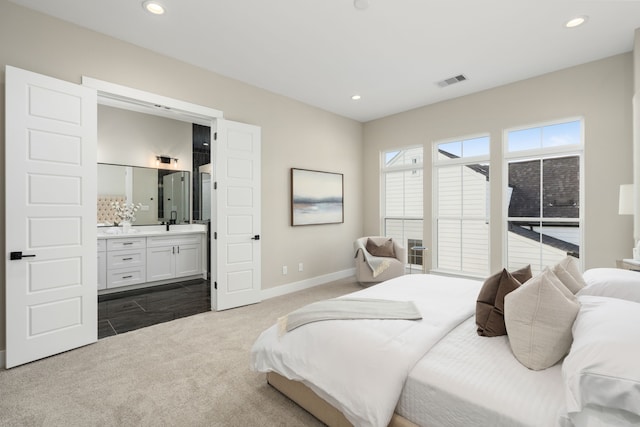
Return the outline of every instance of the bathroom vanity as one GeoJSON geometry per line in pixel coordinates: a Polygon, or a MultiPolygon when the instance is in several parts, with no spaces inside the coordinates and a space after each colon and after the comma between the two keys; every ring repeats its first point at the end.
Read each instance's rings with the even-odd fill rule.
{"type": "Polygon", "coordinates": [[[122,227],[103,227],[99,229],[97,242],[98,254],[98,293],[102,294],[169,283],[179,280],[197,279],[206,278],[206,241],[207,233],[206,226],[201,224],[171,225],[169,232],[164,226],[149,226],[133,227],[128,234],[122,234],[122,227]]]}

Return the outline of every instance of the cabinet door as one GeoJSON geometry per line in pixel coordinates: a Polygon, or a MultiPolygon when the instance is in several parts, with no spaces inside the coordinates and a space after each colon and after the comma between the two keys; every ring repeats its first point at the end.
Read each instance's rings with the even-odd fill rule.
{"type": "Polygon", "coordinates": [[[167,246],[165,247],[157,247],[147,248],[146,280],[150,282],[158,280],[170,279],[175,277],[175,265],[174,256],[175,246],[167,246]]]}
{"type": "Polygon", "coordinates": [[[201,261],[201,245],[199,244],[178,245],[175,255],[175,269],[176,277],[181,277],[199,274],[202,274],[201,261]]]}

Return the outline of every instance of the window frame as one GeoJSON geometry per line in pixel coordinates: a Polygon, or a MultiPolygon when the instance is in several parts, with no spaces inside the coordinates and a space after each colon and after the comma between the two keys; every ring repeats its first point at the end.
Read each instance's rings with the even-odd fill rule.
{"type": "MultiPolygon", "coordinates": [[[[579,160],[579,211],[578,218],[548,218],[552,221],[572,223],[578,222],[580,245],[578,261],[581,269],[584,269],[584,262],[586,250],[584,214],[586,210],[585,187],[585,120],[583,116],[573,116],[557,120],[542,122],[503,129],[502,142],[502,216],[502,265],[507,266],[509,259],[508,253],[509,249],[508,242],[509,238],[508,225],[512,218],[508,216],[509,204],[509,163],[516,161],[544,160],[564,157],[577,156],[579,160]],[[508,147],[508,136],[510,132],[535,128],[539,128],[573,122],[580,121],[580,140],[577,144],[549,147],[542,147],[534,149],[509,152],[508,147]]],[[[530,220],[544,222],[545,217],[517,217],[521,220],[530,220]]],[[[540,259],[541,269],[545,267],[540,259]]],[[[542,204],[543,196],[541,191],[540,198],[542,204]]]]}
{"type": "MultiPolygon", "coordinates": [[[[421,239],[424,243],[424,145],[415,145],[393,148],[387,148],[380,150],[380,171],[379,175],[380,183],[380,220],[379,225],[380,235],[387,236],[386,223],[387,220],[417,220],[422,221],[422,234],[421,239]],[[423,195],[422,193],[423,208],[421,216],[387,216],[386,207],[386,198],[387,194],[386,181],[386,174],[388,173],[413,171],[418,169],[422,177],[422,185],[423,195]],[[414,149],[421,149],[421,161],[416,163],[404,164],[390,167],[386,167],[386,163],[385,159],[387,153],[397,151],[397,152],[413,150],[414,149]]],[[[404,262],[408,263],[409,259],[408,254],[410,249],[407,247],[407,258],[404,262]]]]}
{"type": "MultiPolygon", "coordinates": [[[[439,187],[438,170],[443,167],[456,166],[464,166],[476,164],[485,164],[489,165],[489,188],[491,181],[491,134],[488,132],[481,132],[452,138],[448,138],[432,142],[432,187],[431,191],[432,195],[432,249],[431,254],[434,267],[431,271],[465,277],[487,277],[469,271],[442,269],[438,264],[439,251],[438,240],[439,236],[438,232],[439,208],[439,187]],[[489,139],[488,152],[484,155],[454,158],[448,159],[439,159],[439,145],[455,142],[471,140],[485,137],[489,139]]],[[[478,216],[460,217],[461,222],[464,219],[473,221],[484,220],[490,227],[491,221],[491,198],[489,192],[489,197],[486,203],[486,215],[482,217],[478,216]]],[[[491,233],[489,229],[487,236],[487,262],[486,271],[490,273],[491,259],[491,233]]]]}

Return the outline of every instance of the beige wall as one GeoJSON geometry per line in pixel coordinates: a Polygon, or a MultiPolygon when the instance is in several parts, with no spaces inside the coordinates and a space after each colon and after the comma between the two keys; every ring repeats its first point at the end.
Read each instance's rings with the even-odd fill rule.
{"type": "MultiPolygon", "coordinates": [[[[352,243],[362,232],[362,124],[353,121],[128,44],[31,11],[4,0],[0,0],[0,98],[4,99],[4,65],[10,65],[80,84],[83,75],[163,95],[223,111],[226,119],[261,126],[262,132],[262,289],[270,288],[348,269],[353,267],[352,243]],[[343,173],[345,178],[345,224],[291,228],[290,223],[289,170],[292,166],[343,173]],[[287,277],[281,274],[283,264],[290,268],[287,277]],[[298,262],[304,262],[304,272],[298,273],[298,262]]],[[[5,265],[3,260],[0,265],[0,350],[5,348],[4,275],[5,265]]],[[[5,253],[4,226],[4,184],[0,188],[0,239],[5,253]]],[[[4,146],[4,101],[0,105],[0,142],[4,146]]],[[[4,149],[0,153],[0,176],[4,176],[4,149]]]]}
{"type": "MultiPolygon", "coordinates": [[[[620,184],[632,182],[632,96],[633,92],[632,55],[628,53],[425,107],[366,123],[364,127],[364,180],[367,184],[364,202],[364,234],[378,233],[380,220],[379,179],[379,153],[382,149],[423,144],[425,149],[424,218],[425,242],[428,247],[432,245],[431,202],[431,143],[438,140],[489,132],[491,139],[491,195],[502,195],[502,175],[501,150],[503,129],[580,116],[585,119],[585,199],[582,205],[584,209],[585,238],[582,253],[586,268],[599,267],[615,267],[615,260],[631,256],[632,240],[632,217],[618,215],[618,192],[620,184]]],[[[502,199],[493,196],[491,203],[492,220],[490,226],[491,249],[491,272],[502,268],[503,224],[500,218],[502,199]]]]}

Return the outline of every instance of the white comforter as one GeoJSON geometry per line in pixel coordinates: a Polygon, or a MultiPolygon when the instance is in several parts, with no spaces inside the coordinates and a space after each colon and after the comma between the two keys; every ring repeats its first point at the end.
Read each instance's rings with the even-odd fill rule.
{"type": "Polygon", "coordinates": [[[354,293],[349,296],[407,301],[413,300],[424,318],[418,321],[398,320],[336,320],[311,323],[278,337],[277,324],[263,332],[255,342],[251,352],[251,368],[260,372],[274,371],[292,380],[301,381],[342,412],[351,423],[357,426],[387,426],[392,416],[407,375],[422,356],[445,335],[475,312],[475,302],[482,282],[473,280],[432,275],[406,275],[354,293]]]}

